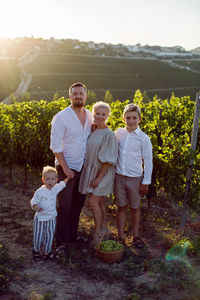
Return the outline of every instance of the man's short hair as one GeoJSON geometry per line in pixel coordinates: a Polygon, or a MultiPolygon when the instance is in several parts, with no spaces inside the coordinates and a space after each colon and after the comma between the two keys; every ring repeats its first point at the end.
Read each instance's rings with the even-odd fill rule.
{"type": "Polygon", "coordinates": [[[57,177],[57,170],[53,167],[49,166],[45,166],[44,168],[43,166],[42,177],[43,178],[45,178],[45,175],[48,173],[55,173],[57,177]]]}
{"type": "Polygon", "coordinates": [[[86,85],[80,82],[75,82],[77,83],[73,83],[69,88],[69,95],[71,95],[72,89],[72,88],[77,87],[83,87],[87,95],[87,89],[86,85]]]}
{"type": "Polygon", "coordinates": [[[132,111],[136,111],[138,114],[140,118],[141,116],[141,111],[138,105],[131,103],[127,105],[124,109],[123,113],[123,117],[125,117],[125,114],[128,112],[132,111]]]}

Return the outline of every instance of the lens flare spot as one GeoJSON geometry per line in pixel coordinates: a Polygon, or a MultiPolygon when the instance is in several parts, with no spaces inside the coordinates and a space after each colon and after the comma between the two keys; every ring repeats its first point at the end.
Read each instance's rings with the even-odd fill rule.
{"type": "Polygon", "coordinates": [[[183,262],[189,266],[190,266],[187,255],[186,256],[187,251],[190,247],[191,246],[189,241],[182,241],[170,248],[167,253],[165,259],[168,261],[177,260],[183,262]]]}

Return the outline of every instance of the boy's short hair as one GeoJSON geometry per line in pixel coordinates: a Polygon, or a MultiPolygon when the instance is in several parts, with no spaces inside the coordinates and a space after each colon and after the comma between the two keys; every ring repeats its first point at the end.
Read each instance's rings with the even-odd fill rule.
{"type": "Polygon", "coordinates": [[[43,178],[45,178],[45,175],[50,172],[54,172],[56,175],[57,177],[57,170],[53,167],[49,166],[45,166],[44,168],[43,166],[42,177],[43,178]]]}
{"type": "Polygon", "coordinates": [[[72,88],[77,87],[83,87],[87,95],[87,89],[86,85],[80,82],[75,82],[77,83],[73,83],[69,88],[69,95],[71,95],[72,89],[72,88]]]}
{"type": "Polygon", "coordinates": [[[138,105],[131,103],[127,105],[124,109],[123,113],[123,117],[125,117],[125,114],[128,112],[132,111],[136,111],[138,114],[140,118],[141,116],[141,110],[138,105]]]}
{"type": "Polygon", "coordinates": [[[93,106],[92,110],[92,114],[94,114],[96,110],[96,109],[101,108],[103,108],[107,110],[108,111],[108,115],[110,115],[111,110],[109,104],[106,103],[102,101],[100,101],[96,102],[93,106]]]}

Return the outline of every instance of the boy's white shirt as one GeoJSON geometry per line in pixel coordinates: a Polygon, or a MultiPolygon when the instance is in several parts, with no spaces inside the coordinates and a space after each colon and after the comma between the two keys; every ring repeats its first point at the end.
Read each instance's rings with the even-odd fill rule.
{"type": "Polygon", "coordinates": [[[118,158],[116,166],[116,173],[122,175],[132,177],[139,177],[144,175],[143,179],[142,184],[149,185],[151,182],[151,178],[153,166],[152,157],[152,145],[149,137],[138,127],[135,131],[130,132],[125,128],[118,128],[115,132],[118,144],[118,158]],[[143,168],[143,161],[144,163],[144,171],[143,168]]]}
{"type": "Polygon", "coordinates": [[[56,217],[57,216],[56,205],[56,197],[58,193],[66,187],[66,185],[64,181],[60,181],[59,183],[56,183],[54,187],[50,190],[44,185],[37,189],[32,199],[31,200],[31,207],[33,208],[33,204],[37,204],[44,209],[40,212],[36,212],[35,214],[35,218],[37,216],[39,221],[47,221],[52,219],[56,217]]]}

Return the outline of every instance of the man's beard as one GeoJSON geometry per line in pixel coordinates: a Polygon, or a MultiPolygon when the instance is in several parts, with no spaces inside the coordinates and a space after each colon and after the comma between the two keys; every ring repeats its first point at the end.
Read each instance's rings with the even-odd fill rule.
{"type": "Polygon", "coordinates": [[[83,107],[84,105],[83,100],[81,99],[77,99],[77,100],[73,102],[73,106],[76,107],[83,107]]]}

